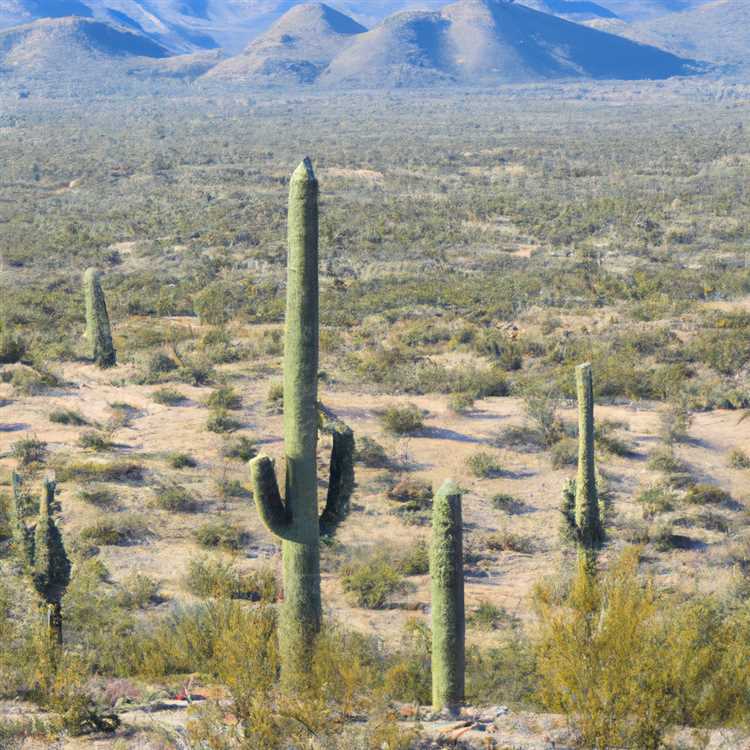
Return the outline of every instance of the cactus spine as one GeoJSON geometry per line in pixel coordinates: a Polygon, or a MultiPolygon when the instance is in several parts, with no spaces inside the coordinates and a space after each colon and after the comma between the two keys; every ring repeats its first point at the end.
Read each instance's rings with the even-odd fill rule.
{"type": "Polygon", "coordinates": [[[84,275],[84,289],[86,320],[86,328],[85,335],[91,359],[101,368],[113,367],[116,363],[116,353],[113,345],[109,318],[105,298],[101,285],[99,272],[94,268],[88,268],[84,275]]]}
{"type": "Polygon", "coordinates": [[[465,623],[463,555],[462,500],[459,489],[453,482],[447,481],[440,488],[433,502],[432,539],[430,551],[430,568],[432,592],[432,681],[433,707],[437,710],[445,708],[455,711],[463,701],[465,682],[465,623]]]}
{"type": "MultiPolygon", "coordinates": [[[[575,500],[573,521],[575,526],[574,536],[577,543],[579,557],[591,572],[595,570],[597,552],[604,540],[604,535],[597,490],[595,458],[594,405],[591,363],[586,363],[576,367],[576,379],[579,419],[579,436],[578,471],[575,486],[575,500]]],[[[569,487],[568,494],[573,489],[569,487]]]]}
{"type": "Polygon", "coordinates": [[[320,628],[321,610],[316,450],[318,426],[317,386],[319,321],[318,303],[318,185],[310,159],[305,159],[292,176],[290,186],[288,224],[288,275],[284,364],[284,435],[286,459],[286,482],[285,501],[281,500],[272,460],[262,453],[250,462],[255,500],[260,516],[271,532],[282,539],[284,598],[279,620],[279,636],[283,679],[288,685],[309,668],[315,638],[320,628]]]}

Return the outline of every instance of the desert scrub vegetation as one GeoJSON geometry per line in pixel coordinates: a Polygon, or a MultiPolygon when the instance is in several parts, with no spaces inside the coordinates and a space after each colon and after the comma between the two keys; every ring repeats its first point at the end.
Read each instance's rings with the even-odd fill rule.
{"type": "Polygon", "coordinates": [[[386,432],[395,435],[410,435],[422,429],[424,425],[424,416],[421,410],[415,404],[409,404],[404,406],[394,405],[388,407],[380,417],[380,421],[383,428],[386,432]]]}
{"type": "Polygon", "coordinates": [[[269,568],[263,568],[250,572],[241,572],[230,562],[204,557],[190,561],[183,582],[185,589],[196,597],[220,599],[224,598],[254,601],[274,602],[278,596],[279,588],[275,572],[269,568]]]}

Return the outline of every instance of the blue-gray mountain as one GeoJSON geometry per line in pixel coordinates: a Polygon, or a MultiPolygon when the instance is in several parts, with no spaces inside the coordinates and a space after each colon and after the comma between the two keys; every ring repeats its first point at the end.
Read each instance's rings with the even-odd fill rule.
{"type": "MultiPolygon", "coordinates": [[[[175,52],[182,52],[221,47],[230,54],[238,53],[253,39],[266,30],[286,12],[302,4],[304,0],[150,0],[0,0],[0,29],[30,22],[37,19],[76,16],[114,23],[145,34],[175,52]]],[[[617,17],[628,22],[658,16],[695,7],[702,0],[518,0],[535,9],[577,21],[617,17]]],[[[446,0],[334,0],[335,7],[369,28],[395,13],[407,10],[439,10],[446,0]]]]}

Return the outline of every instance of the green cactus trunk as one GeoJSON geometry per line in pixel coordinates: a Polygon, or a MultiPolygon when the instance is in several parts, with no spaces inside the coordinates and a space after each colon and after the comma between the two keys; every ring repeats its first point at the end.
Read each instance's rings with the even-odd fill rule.
{"type": "Polygon", "coordinates": [[[94,268],[88,268],[84,275],[84,289],[86,320],[85,338],[87,343],[90,358],[101,368],[108,368],[116,365],[116,353],[113,345],[109,318],[105,298],[101,285],[99,272],[94,268]]]}
{"type": "Polygon", "coordinates": [[[576,378],[579,418],[579,443],[578,470],[575,488],[575,522],[579,556],[583,558],[588,569],[595,571],[597,552],[603,541],[603,530],[596,485],[594,406],[592,374],[591,365],[586,363],[576,367],[576,378]]]}
{"type": "Polygon", "coordinates": [[[445,482],[436,495],[433,503],[432,540],[430,552],[430,567],[432,594],[432,681],[433,706],[437,711],[445,708],[456,711],[464,700],[465,678],[465,622],[463,553],[462,499],[458,488],[453,482],[445,482]]]}
{"type": "Polygon", "coordinates": [[[320,629],[321,613],[319,546],[319,521],[317,491],[317,456],[318,411],[317,396],[319,319],[318,303],[318,184],[310,162],[307,158],[293,174],[290,187],[288,229],[289,254],[284,365],[284,434],[286,461],[286,480],[285,501],[280,497],[272,462],[268,456],[260,455],[250,463],[256,502],[261,517],[272,532],[282,539],[284,586],[284,601],[280,612],[279,633],[283,680],[289,686],[309,672],[315,638],[320,629]]]}

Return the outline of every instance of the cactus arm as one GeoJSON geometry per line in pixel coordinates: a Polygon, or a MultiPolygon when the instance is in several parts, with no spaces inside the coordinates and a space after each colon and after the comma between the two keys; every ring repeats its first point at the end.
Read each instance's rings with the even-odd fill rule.
{"type": "Polygon", "coordinates": [[[433,505],[432,538],[430,550],[430,569],[432,593],[432,681],[433,707],[437,710],[445,708],[456,711],[464,699],[465,685],[465,626],[462,507],[460,490],[453,482],[448,481],[442,485],[435,497],[433,505]]]}
{"type": "Polygon", "coordinates": [[[335,530],[336,525],[347,515],[355,484],[354,465],[354,455],[355,447],[354,434],[351,428],[339,420],[330,417],[321,405],[321,430],[331,434],[333,443],[331,452],[328,489],[325,507],[320,517],[320,533],[330,533],[335,530]]]}
{"type": "Polygon", "coordinates": [[[281,538],[287,537],[291,524],[291,517],[281,498],[276,477],[273,461],[265,454],[260,454],[249,462],[254,498],[258,512],[263,522],[272,533],[281,538]]]}

